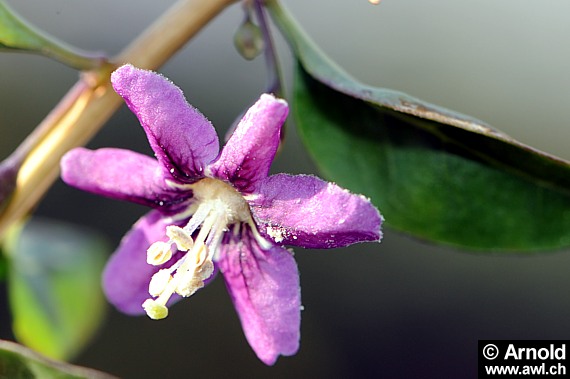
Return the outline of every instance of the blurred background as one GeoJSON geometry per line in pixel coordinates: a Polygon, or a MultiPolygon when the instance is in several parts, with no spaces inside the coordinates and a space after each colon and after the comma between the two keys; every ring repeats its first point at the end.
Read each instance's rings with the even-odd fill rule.
{"type": "MultiPolygon", "coordinates": [[[[217,378],[290,377],[309,378],[381,377],[390,378],[476,378],[478,339],[570,339],[570,250],[538,255],[508,255],[462,252],[447,247],[429,245],[387,230],[382,243],[325,251],[297,250],[303,298],[301,350],[295,357],[280,358],[274,367],[265,367],[249,348],[221,279],[172,308],[170,317],[160,322],[125,316],[110,308],[105,323],[91,343],[73,362],[127,378],[217,378]]],[[[525,143],[570,160],[568,116],[570,77],[567,71],[570,3],[563,0],[541,2],[515,0],[464,2],[452,0],[385,0],[377,7],[364,0],[283,0],[285,4],[325,52],[358,79],[373,85],[392,88],[481,119],[525,143]]],[[[264,60],[244,61],[233,48],[232,37],[243,17],[240,5],[233,5],[205,29],[191,43],[160,70],[183,89],[189,101],[207,115],[222,134],[242,110],[258,97],[265,84],[264,60]]],[[[11,0],[10,5],[32,23],[67,42],[83,49],[117,53],[175,1],[11,0]]],[[[0,59],[0,158],[7,156],[60,99],[77,79],[76,72],[48,59],[29,55],[1,54],[0,59]]],[[[94,228],[108,237],[113,247],[146,208],[93,196],[68,187],[59,180],[38,208],[36,214],[94,228]]],[[[93,148],[108,146],[151,152],[135,117],[123,107],[89,145],[93,148]]],[[[317,173],[290,124],[284,149],[273,165],[273,172],[317,173]]],[[[278,37],[281,57],[290,78],[291,58],[285,43],[278,37]]]]}

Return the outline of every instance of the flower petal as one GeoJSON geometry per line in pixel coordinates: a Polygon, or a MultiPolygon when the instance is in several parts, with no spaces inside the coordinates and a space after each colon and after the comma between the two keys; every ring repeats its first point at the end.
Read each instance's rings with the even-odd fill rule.
{"type": "Polygon", "coordinates": [[[229,292],[239,316],[248,342],[259,358],[268,365],[274,364],[279,355],[294,355],[299,348],[300,332],[300,292],[298,271],[292,253],[283,248],[275,245],[264,251],[251,235],[251,230],[245,226],[240,238],[228,233],[222,246],[218,265],[223,275],[229,292]]]}
{"type": "Polygon", "coordinates": [[[68,184],[83,190],[117,199],[126,200],[153,207],[159,207],[165,205],[174,200],[180,201],[183,195],[168,186],[165,181],[163,169],[156,160],[144,155],[127,150],[110,148],[101,149],[93,151],[83,148],[76,148],[65,154],[61,161],[62,179],[68,184]]]}
{"type": "Polygon", "coordinates": [[[329,248],[346,246],[357,242],[370,241],[379,241],[382,235],[380,228],[383,219],[376,208],[363,196],[353,194],[335,184],[326,182],[314,176],[278,174],[270,177],[261,183],[257,197],[249,200],[253,215],[262,234],[277,243],[313,248],[329,248]]]}
{"type": "Polygon", "coordinates": [[[267,177],[272,162],[280,142],[280,131],[288,113],[288,107],[285,101],[268,94],[263,94],[260,98],[247,112],[239,123],[226,145],[223,149],[219,158],[209,168],[211,176],[220,179],[231,182],[237,189],[244,193],[254,193],[256,183],[267,177]]]}
{"type": "MultiPolygon", "coordinates": [[[[169,267],[178,257],[172,257],[171,262],[161,266],[151,266],[146,261],[146,251],[153,242],[167,240],[165,233],[166,224],[162,220],[161,214],[157,211],[152,211],[140,219],[124,237],[118,248],[108,261],[103,274],[103,289],[110,303],[123,312],[131,315],[144,314],[142,303],[150,297],[148,290],[150,279],[159,269],[169,267]]],[[[180,298],[176,295],[176,300],[180,298]]]]}
{"type": "Polygon", "coordinates": [[[115,91],[124,98],[128,106],[138,118],[146,133],[152,148],[158,159],[173,176],[180,180],[193,181],[203,176],[203,171],[207,164],[214,160],[219,151],[219,144],[217,135],[211,123],[196,109],[188,104],[181,90],[166,78],[154,72],[138,69],[130,65],[123,65],[112,74],[111,79],[115,91]]]}

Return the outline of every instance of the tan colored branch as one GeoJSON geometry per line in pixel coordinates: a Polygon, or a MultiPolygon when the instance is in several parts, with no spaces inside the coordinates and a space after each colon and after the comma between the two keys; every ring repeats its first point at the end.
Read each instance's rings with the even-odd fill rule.
{"type": "Polygon", "coordinates": [[[85,72],[80,79],[56,107],[41,123],[25,142],[34,146],[24,161],[18,176],[15,190],[9,202],[0,215],[0,238],[13,222],[23,218],[33,209],[58,176],[60,159],[69,149],[86,144],[119,107],[123,101],[111,88],[109,77],[114,67],[124,63],[130,63],[140,68],[155,69],[161,66],[212,19],[224,9],[237,0],[181,0],[173,6],[108,65],[97,71],[85,72]]]}

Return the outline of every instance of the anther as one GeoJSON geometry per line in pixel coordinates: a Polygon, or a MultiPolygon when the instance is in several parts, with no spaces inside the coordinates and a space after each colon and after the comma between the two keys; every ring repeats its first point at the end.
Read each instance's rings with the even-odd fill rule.
{"type": "Polygon", "coordinates": [[[204,283],[200,280],[196,279],[191,273],[187,273],[181,280],[177,287],[175,292],[181,296],[185,297],[189,297],[193,295],[196,291],[204,287],[204,283]]]}
{"type": "Polygon", "coordinates": [[[154,297],[159,296],[166,288],[172,277],[169,269],[162,269],[155,273],[152,277],[149,284],[149,294],[154,297]]]}
{"type": "Polygon", "coordinates": [[[166,234],[170,239],[172,241],[177,244],[177,249],[181,251],[187,251],[193,248],[194,242],[190,235],[182,228],[175,225],[171,225],[166,228],[166,234]]]}
{"type": "Polygon", "coordinates": [[[204,281],[208,279],[212,275],[214,270],[214,266],[211,260],[206,260],[201,267],[197,267],[192,271],[181,272],[177,275],[181,275],[178,284],[176,288],[176,293],[184,297],[188,297],[192,295],[199,289],[204,288],[204,281]]]}
{"type": "Polygon", "coordinates": [[[199,273],[199,278],[203,281],[207,280],[213,273],[214,271],[214,265],[212,261],[208,259],[204,263],[197,272],[199,273]]]}
{"type": "Polygon", "coordinates": [[[156,266],[163,264],[172,258],[171,244],[159,241],[154,243],[148,248],[147,253],[147,263],[156,266]]]}
{"type": "Polygon", "coordinates": [[[164,305],[152,299],[146,299],[142,306],[149,317],[156,320],[163,319],[168,316],[168,308],[164,305]]]}

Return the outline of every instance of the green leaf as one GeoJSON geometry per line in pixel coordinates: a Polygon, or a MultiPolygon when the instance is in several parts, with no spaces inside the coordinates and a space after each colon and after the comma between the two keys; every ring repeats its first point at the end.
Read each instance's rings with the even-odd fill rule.
{"type": "Polygon", "coordinates": [[[563,248],[570,245],[570,163],[524,145],[472,118],[432,105],[398,92],[371,87],[358,82],[328,60],[310,41],[277,2],[270,1],[268,5],[277,23],[293,47],[298,60],[293,107],[295,120],[305,144],[325,176],[354,191],[368,195],[384,215],[388,226],[424,239],[472,249],[511,250],[537,250],[563,248]]]}
{"type": "Polygon", "coordinates": [[[100,379],[110,379],[115,377],[110,375],[93,370],[50,360],[45,358],[38,354],[27,349],[20,345],[7,341],[0,340],[0,378],[21,379],[77,379],[81,378],[100,379]]]}
{"type": "Polygon", "coordinates": [[[101,66],[105,61],[102,56],[85,53],[77,50],[36,29],[21,19],[13,10],[9,8],[5,1],[0,0],[0,49],[26,51],[41,54],[57,60],[74,68],[82,70],[93,69],[101,66]]]}
{"type": "Polygon", "coordinates": [[[24,228],[17,238],[8,243],[9,261],[8,283],[10,305],[13,317],[13,331],[18,340],[29,347],[50,357],[58,359],[67,359],[78,353],[81,348],[87,343],[102,320],[105,302],[100,288],[100,276],[105,259],[106,245],[98,235],[76,227],[58,222],[43,220],[32,220],[24,228]]]}
{"type": "Polygon", "coordinates": [[[5,255],[4,255],[2,246],[0,246],[0,281],[3,281],[6,277],[8,269],[7,266],[7,261],[5,255]]]}

